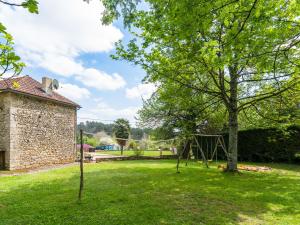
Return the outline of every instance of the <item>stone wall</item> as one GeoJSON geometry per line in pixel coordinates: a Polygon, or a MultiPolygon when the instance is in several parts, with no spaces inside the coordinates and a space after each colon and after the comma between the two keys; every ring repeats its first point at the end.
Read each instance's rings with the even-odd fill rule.
{"type": "MultiPolygon", "coordinates": [[[[4,155],[5,159],[5,165],[0,165],[0,168],[4,167],[8,167],[9,163],[9,149],[10,145],[9,140],[10,140],[9,133],[10,135],[9,128],[9,118],[10,98],[10,94],[8,93],[0,93],[0,151],[5,151],[4,155]]],[[[3,163],[1,162],[0,162],[1,164],[3,163]]]]}
{"type": "Polygon", "coordinates": [[[10,164],[9,169],[19,169],[37,167],[46,165],[73,162],[75,159],[75,152],[76,142],[75,138],[76,124],[76,108],[49,101],[36,99],[36,98],[15,94],[11,94],[10,123],[10,164]]]}

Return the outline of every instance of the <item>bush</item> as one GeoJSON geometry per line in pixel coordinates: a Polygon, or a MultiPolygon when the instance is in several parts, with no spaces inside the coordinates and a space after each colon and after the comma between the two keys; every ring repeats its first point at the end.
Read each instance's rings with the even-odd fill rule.
{"type": "Polygon", "coordinates": [[[133,148],[134,155],[137,157],[144,155],[144,150],[138,147],[134,149],[133,148]]]}
{"type": "MultiPolygon", "coordinates": [[[[275,128],[265,129],[253,129],[249,130],[239,131],[238,136],[238,161],[263,162],[286,162],[291,163],[300,162],[300,126],[291,126],[286,129],[279,129],[275,128]]],[[[201,155],[199,149],[194,144],[192,147],[194,157],[197,156],[201,159],[201,155]]],[[[226,157],[223,151],[219,147],[218,152],[218,160],[226,160],[226,157]]],[[[198,143],[203,143],[210,142],[210,139],[207,137],[202,137],[198,139],[198,143]]],[[[228,133],[223,134],[225,143],[228,150],[228,133]]],[[[204,155],[211,154],[211,149],[206,150],[206,144],[203,147],[204,155]]],[[[187,151],[186,153],[184,157],[187,157],[187,151]]],[[[182,151],[183,144],[180,149],[182,151]]]]}
{"type": "MultiPolygon", "coordinates": [[[[281,129],[272,128],[268,129],[255,129],[240,131],[238,135],[238,157],[240,161],[267,162],[300,162],[300,126],[291,126],[285,130],[281,129]]],[[[224,137],[226,144],[228,141],[228,133],[224,137]]]]}
{"type": "Polygon", "coordinates": [[[98,144],[98,140],[93,137],[84,137],[84,143],[85,143],[94,147],[96,147],[98,144]]]}
{"type": "Polygon", "coordinates": [[[128,150],[133,150],[135,156],[138,157],[144,154],[144,149],[139,146],[134,140],[130,140],[127,147],[128,150]]]}
{"type": "Polygon", "coordinates": [[[128,145],[128,149],[131,150],[133,150],[137,148],[137,145],[135,141],[134,140],[130,140],[128,145]]]}

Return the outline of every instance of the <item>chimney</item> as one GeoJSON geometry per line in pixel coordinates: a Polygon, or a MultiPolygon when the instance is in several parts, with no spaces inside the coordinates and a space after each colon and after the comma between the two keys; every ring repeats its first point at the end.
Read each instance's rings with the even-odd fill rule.
{"type": "Polygon", "coordinates": [[[42,88],[46,93],[47,94],[52,94],[52,79],[51,79],[47,77],[43,77],[42,80],[42,88]]]}

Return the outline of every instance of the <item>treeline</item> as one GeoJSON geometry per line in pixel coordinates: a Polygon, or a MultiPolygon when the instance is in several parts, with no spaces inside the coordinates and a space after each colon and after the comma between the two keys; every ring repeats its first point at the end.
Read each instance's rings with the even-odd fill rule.
{"type": "MultiPolygon", "coordinates": [[[[77,129],[79,130],[81,129],[86,132],[95,134],[100,132],[104,132],[110,136],[113,136],[113,124],[106,124],[101,122],[91,121],[85,121],[87,122],[82,122],[78,124],[77,129]]],[[[138,128],[131,128],[130,130],[130,134],[132,139],[140,140],[142,139],[144,135],[148,135],[151,133],[152,129],[144,128],[146,129],[138,128]]]]}

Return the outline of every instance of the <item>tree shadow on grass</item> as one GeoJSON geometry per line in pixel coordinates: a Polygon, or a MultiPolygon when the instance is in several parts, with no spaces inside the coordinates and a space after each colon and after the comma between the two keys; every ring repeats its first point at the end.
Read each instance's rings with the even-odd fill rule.
{"type": "Polygon", "coordinates": [[[28,175],[29,180],[14,178],[14,183],[9,185],[0,194],[0,221],[7,225],[12,224],[235,224],[239,223],[248,224],[258,224],[273,223],[293,218],[299,222],[295,216],[300,214],[300,192],[299,179],[284,176],[274,173],[258,173],[246,172],[241,175],[235,175],[219,172],[216,168],[206,169],[193,164],[188,167],[183,167],[180,174],[175,174],[174,161],[165,161],[155,162],[128,162],[124,163],[116,162],[117,168],[108,168],[108,164],[87,166],[85,172],[85,185],[82,203],[77,204],[77,198],[79,183],[79,176],[77,168],[62,170],[33,176],[28,175]],[[274,218],[267,216],[271,214],[274,218]]]}

